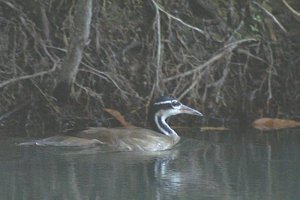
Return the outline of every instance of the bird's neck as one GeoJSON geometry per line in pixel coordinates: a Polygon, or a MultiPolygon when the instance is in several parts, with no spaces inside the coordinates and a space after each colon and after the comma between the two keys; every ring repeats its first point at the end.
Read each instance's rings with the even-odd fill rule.
{"type": "Polygon", "coordinates": [[[153,125],[156,130],[157,131],[165,135],[175,137],[179,137],[175,131],[166,123],[166,118],[164,116],[157,114],[155,114],[154,117],[154,121],[153,125]]]}

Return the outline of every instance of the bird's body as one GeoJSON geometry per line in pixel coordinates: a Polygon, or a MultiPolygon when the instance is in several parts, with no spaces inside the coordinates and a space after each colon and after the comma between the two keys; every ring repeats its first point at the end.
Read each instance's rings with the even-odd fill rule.
{"type": "Polygon", "coordinates": [[[173,129],[172,130],[165,121],[167,117],[183,113],[202,116],[201,113],[182,104],[176,100],[170,97],[161,97],[159,100],[152,104],[150,115],[151,120],[154,130],[142,128],[110,128],[96,127],[92,128],[72,134],[72,136],[62,135],[54,136],[39,140],[29,142],[21,143],[21,145],[57,146],[79,146],[104,145],[116,151],[160,151],[169,149],[179,142],[180,138],[173,129]]]}
{"type": "Polygon", "coordinates": [[[117,151],[159,151],[169,149],[176,144],[177,144],[180,139],[178,135],[171,136],[167,136],[149,129],[141,128],[114,128],[94,127],[88,129],[84,131],[79,132],[70,136],[64,135],[60,135],[54,136],[40,140],[35,141],[30,144],[35,144],[41,146],[74,146],[85,146],[104,145],[117,151]]]}

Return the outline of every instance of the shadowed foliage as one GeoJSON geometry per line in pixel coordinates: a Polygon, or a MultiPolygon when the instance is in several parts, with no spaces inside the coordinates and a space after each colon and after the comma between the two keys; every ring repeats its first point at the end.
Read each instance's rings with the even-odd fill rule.
{"type": "Polygon", "coordinates": [[[121,112],[130,123],[143,126],[146,119],[147,107],[153,98],[163,94],[175,96],[185,103],[202,111],[207,117],[207,123],[227,121],[247,125],[252,119],[260,116],[286,118],[299,118],[300,103],[299,54],[300,23],[297,16],[300,6],[297,0],[272,2],[235,0],[225,1],[188,0],[180,1],[129,0],[121,1],[112,0],[94,1],[89,6],[92,12],[91,22],[88,26],[90,33],[80,48],[78,66],[70,61],[68,57],[75,58],[70,52],[75,49],[72,37],[80,35],[76,21],[76,10],[81,1],[30,1],[13,0],[0,2],[0,122],[2,127],[25,129],[28,135],[35,132],[39,135],[52,131],[90,126],[114,126],[119,124],[102,110],[104,108],[112,108],[121,112]],[[68,64],[75,69],[69,82],[65,82],[61,77],[68,64]],[[64,103],[57,102],[58,93],[67,97],[64,103]],[[67,89],[60,89],[70,84],[67,89]]]}

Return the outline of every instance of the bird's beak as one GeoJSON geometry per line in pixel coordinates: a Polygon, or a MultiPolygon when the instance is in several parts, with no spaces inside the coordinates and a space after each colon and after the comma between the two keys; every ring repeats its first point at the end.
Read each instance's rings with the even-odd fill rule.
{"type": "Polygon", "coordinates": [[[179,109],[181,113],[189,114],[193,115],[202,116],[204,115],[200,112],[187,106],[183,105],[182,105],[180,109],[179,109]]]}

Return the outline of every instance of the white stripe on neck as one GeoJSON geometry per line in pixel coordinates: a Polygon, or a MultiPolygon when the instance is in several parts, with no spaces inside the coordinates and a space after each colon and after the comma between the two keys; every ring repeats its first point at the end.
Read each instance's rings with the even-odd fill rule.
{"type": "Polygon", "coordinates": [[[162,133],[168,136],[172,135],[176,135],[177,137],[177,133],[167,124],[165,120],[166,120],[166,117],[164,115],[160,115],[160,112],[159,112],[155,114],[155,122],[157,127],[160,131],[162,133]],[[163,128],[161,125],[161,124],[164,126],[163,128]]]}

